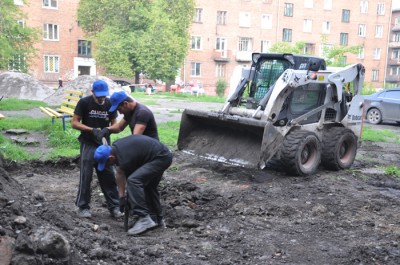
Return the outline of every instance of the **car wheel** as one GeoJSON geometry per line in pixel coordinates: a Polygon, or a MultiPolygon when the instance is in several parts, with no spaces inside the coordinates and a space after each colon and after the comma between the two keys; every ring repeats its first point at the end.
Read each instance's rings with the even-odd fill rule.
{"type": "Polygon", "coordinates": [[[369,123],[374,124],[380,124],[382,121],[382,116],[381,111],[375,108],[371,108],[367,113],[367,119],[369,123]]]}

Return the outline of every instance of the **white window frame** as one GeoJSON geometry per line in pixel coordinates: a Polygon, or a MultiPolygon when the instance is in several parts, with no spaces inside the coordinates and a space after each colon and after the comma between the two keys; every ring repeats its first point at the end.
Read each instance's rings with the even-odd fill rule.
{"type": "Polygon", "coordinates": [[[382,38],[383,36],[383,25],[376,25],[375,30],[375,38],[382,38]]]}
{"type": "Polygon", "coordinates": [[[398,16],[394,18],[394,21],[395,25],[399,25],[400,23],[400,16],[398,16]]]}
{"type": "Polygon", "coordinates": [[[23,0],[14,0],[14,4],[16,5],[23,6],[24,5],[23,0]]]}
{"type": "Polygon", "coordinates": [[[248,37],[241,37],[239,38],[238,47],[238,51],[243,52],[247,52],[252,51],[252,39],[248,37]]]}
{"type": "Polygon", "coordinates": [[[219,10],[217,12],[217,25],[226,25],[227,23],[227,11],[219,10]]]}
{"type": "Polygon", "coordinates": [[[380,60],[381,58],[381,48],[374,48],[373,53],[373,59],[376,60],[380,60]]]}
{"type": "Polygon", "coordinates": [[[200,36],[191,36],[191,50],[202,50],[202,37],[200,36]]]}
{"type": "Polygon", "coordinates": [[[393,49],[391,53],[391,59],[393,60],[397,59],[399,62],[400,56],[400,49],[393,49]]]}
{"type": "Polygon", "coordinates": [[[360,1],[360,13],[364,14],[368,13],[368,1],[360,1]]]}
{"type": "Polygon", "coordinates": [[[226,73],[225,67],[226,69],[226,64],[221,63],[217,63],[216,66],[216,77],[225,77],[225,71],[226,73]]]}
{"type": "Polygon", "coordinates": [[[391,66],[390,69],[390,75],[399,75],[400,73],[400,66],[391,66]]]}
{"type": "Polygon", "coordinates": [[[58,9],[58,0],[42,0],[42,7],[45,8],[54,9],[58,9]]]}
{"type": "Polygon", "coordinates": [[[332,10],[332,0],[324,0],[324,9],[327,10],[332,10]]]}
{"type": "Polygon", "coordinates": [[[261,28],[264,29],[272,29],[272,15],[270,14],[262,14],[261,17],[261,28]]]}
{"type": "Polygon", "coordinates": [[[25,21],[23,20],[17,20],[17,23],[23,28],[25,28],[25,21]]]}
{"type": "Polygon", "coordinates": [[[322,33],[327,34],[329,34],[331,30],[331,25],[330,21],[323,21],[322,26],[322,33]]]}
{"type": "Polygon", "coordinates": [[[312,27],[313,21],[310,19],[304,19],[303,22],[303,32],[312,32],[312,27]]]}
{"type": "Polygon", "coordinates": [[[383,15],[381,16],[385,15],[385,3],[383,2],[378,2],[377,5],[377,15],[383,15]]]}
{"type": "Polygon", "coordinates": [[[375,82],[379,81],[379,70],[375,69],[372,70],[371,81],[375,82]]]}
{"type": "Polygon", "coordinates": [[[60,56],[56,55],[44,55],[44,72],[47,73],[59,73],[60,65],[60,56]],[[52,67],[50,67],[51,63],[52,60],[52,67]]]}
{"type": "Polygon", "coordinates": [[[52,24],[48,23],[50,24],[44,24],[43,27],[43,38],[44,40],[53,41],[58,41],[59,39],[59,28],[57,24],[52,24]]]}
{"type": "Polygon", "coordinates": [[[284,6],[285,4],[284,9],[284,16],[294,17],[293,16],[293,12],[294,6],[293,8],[293,3],[285,3],[284,6]]]}
{"type": "Polygon", "coordinates": [[[251,19],[250,12],[240,12],[239,15],[239,27],[244,27],[249,28],[251,25],[251,19]]]}
{"type": "Polygon", "coordinates": [[[190,65],[190,76],[193,77],[200,77],[201,75],[201,63],[197,62],[191,62],[190,65]]]}
{"type": "Polygon", "coordinates": [[[282,41],[287,42],[292,42],[293,38],[293,30],[289,28],[283,28],[282,33],[283,34],[282,37],[282,41]],[[286,35],[285,32],[287,33],[287,37],[290,37],[286,39],[286,35]]]}
{"type": "Polygon", "coordinates": [[[364,47],[360,47],[358,50],[357,54],[357,58],[360,59],[364,59],[365,54],[365,50],[364,47]]]}
{"type": "Polygon", "coordinates": [[[202,22],[203,13],[203,9],[201,8],[195,8],[195,13],[193,18],[193,22],[200,23],[202,22]]]}
{"type": "Polygon", "coordinates": [[[260,51],[261,53],[265,53],[269,52],[269,50],[271,46],[271,42],[267,40],[261,40],[261,44],[260,51]]]}
{"type": "Polygon", "coordinates": [[[313,8],[313,0],[304,0],[304,8],[313,8]]]}
{"type": "Polygon", "coordinates": [[[367,36],[366,35],[366,24],[359,24],[358,32],[358,36],[363,37],[367,36]]]}

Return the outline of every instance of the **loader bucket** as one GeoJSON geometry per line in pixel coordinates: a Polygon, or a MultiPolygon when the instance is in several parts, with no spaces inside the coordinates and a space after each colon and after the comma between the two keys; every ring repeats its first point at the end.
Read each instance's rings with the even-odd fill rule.
{"type": "Polygon", "coordinates": [[[178,141],[178,149],[188,153],[208,159],[246,167],[257,167],[260,161],[265,122],[248,118],[226,115],[216,112],[208,112],[185,109],[182,115],[178,141]]]}

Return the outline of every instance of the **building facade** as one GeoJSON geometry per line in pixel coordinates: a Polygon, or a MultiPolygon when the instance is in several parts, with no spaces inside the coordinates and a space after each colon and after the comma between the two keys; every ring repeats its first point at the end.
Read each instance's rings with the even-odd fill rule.
{"type": "Polygon", "coordinates": [[[388,51],[388,58],[386,78],[386,87],[400,87],[400,9],[396,9],[392,11],[391,25],[390,28],[389,46],[388,51]]]}
{"type": "MultiPolygon", "coordinates": [[[[346,64],[363,63],[366,69],[366,82],[375,87],[384,87],[386,68],[388,61],[388,46],[391,24],[391,10],[392,0],[365,0],[345,1],[323,0],[236,0],[225,1],[196,0],[195,14],[190,30],[191,38],[188,48],[188,55],[184,61],[177,82],[195,84],[203,88],[206,94],[215,95],[217,81],[221,79],[226,81],[229,87],[233,76],[243,67],[250,66],[252,52],[268,52],[270,47],[277,42],[286,42],[293,45],[297,42],[306,42],[304,52],[323,57],[325,50],[335,46],[361,46],[357,54],[348,54],[344,59],[346,64]]],[[[25,6],[20,0],[15,0],[29,17],[25,22],[28,26],[40,28],[43,32],[42,39],[37,43],[38,54],[30,68],[30,73],[42,82],[49,84],[56,84],[58,79],[69,80],[83,74],[97,75],[99,70],[92,55],[93,45],[86,39],[77,19],[77,10],[80,0],[29,0],[25,6]]]]}

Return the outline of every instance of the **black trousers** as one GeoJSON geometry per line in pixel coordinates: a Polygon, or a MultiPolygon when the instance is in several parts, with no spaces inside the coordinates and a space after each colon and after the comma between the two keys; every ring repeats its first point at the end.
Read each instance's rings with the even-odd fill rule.
{"type": "Polygon", "coordinates": [[[97,147],[97,146],[92,145],[81,142],[80,149],[80,176],[79,187],[75,205],[82,209],[90,209],[91,193],[91,185],[94,167],[99,181],[99,185],[104,195],[106,201],[107,207],[110,211],[115,208],[119,206],[119,200],[116,181],[114,172],[113,167],[108,166],[107,165],[103,171],[97,171],[97,163],[94,159],[94,153],[97,147]]]}
{"type": "Polygon", "coordinates": [[[127,187],[126,187],[131,205],[133,214],[142,217],[148,215],[148,214],[157,216],[157,219],[162,218],[163,214],[162,207],[160,201],[160,195],[158,190],[158,186],[164,172],[172,163],[173,153],[169,152],[159,156],[155,159],[145,164],[132,173],[127,178],[127,187]]]}

